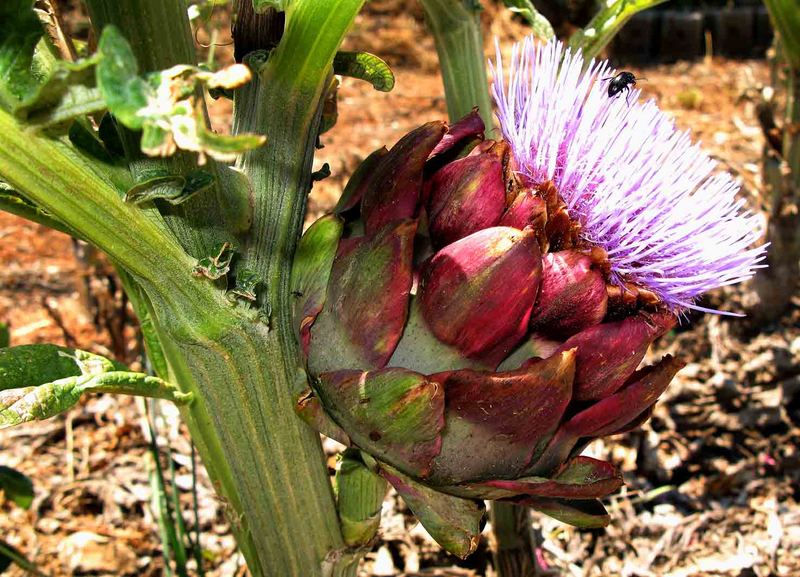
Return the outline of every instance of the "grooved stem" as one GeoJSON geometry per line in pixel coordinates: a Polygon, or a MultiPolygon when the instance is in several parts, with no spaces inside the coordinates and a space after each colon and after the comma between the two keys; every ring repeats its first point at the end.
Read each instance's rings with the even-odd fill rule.
{"type": "Polygon", "coordinates": [[[489,93],[479,8],[473,0],[420,0],[426,14],[426,21],[430,30],[434,37],[440,65],[450,120],[454,121],[464,116],[477,106],[488,131],[493,126],[492,103],[489,93]]]}

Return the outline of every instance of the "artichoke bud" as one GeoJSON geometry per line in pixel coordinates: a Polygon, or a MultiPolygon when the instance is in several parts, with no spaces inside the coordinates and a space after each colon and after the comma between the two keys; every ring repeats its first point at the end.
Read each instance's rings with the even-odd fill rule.
{"type": "Polygon", "coordinates": [[[386,225],[394,221],[416,217],[423,181],[423,172],[428,158],[442,139],[447,129],[445,122],[431,122],[416,129],[401,139],[381,160],[365,184],[361,209],[367,232],[377,232],[386,225]]]}
{"type": "Polygon", "coordinates": [[[505,186],[503,176],[501,159],[491,153],[484,153],[479,155],[471,155],[448,164],[433,175],[428,186],[428,206],[429,228],[434,245],[438,247],[446,246],[475,232],[497,225],[505,208],[505,186]]]}
{"type": "Polygon", "coordinates": [[[434,255],[421,271],[418,292],[423,316],[437,339],[457,348],[467,357],[489,358],[489,364],[496,366],[525,336],[531,311],[537,296],[541,273],[541,256],[535,234],[532,229],[519,230],[509,227],[493,227],[482,230],[445,247],[434,255]]]}
{"type": "Polygon", "coordinates": [[[598,500],[620,487],[622,478],[612,465],[578,455],[588,440],[628,429],[646,420],[657,398],[682,364],[670,357],[652,368],[637,370],[650,344],[674,325],[676,317],[640,291],[633,304],[614,297],[615,278],[605,251],[588,242],[552,180],[536,184],[521,172],[505,141],[483,141],[483,123],[475,111],[452,126],[433,121],[411,132],[389,150],[373,153],[355,173],[336,212],[312,225],[301,240],[292,273],[297,331],[313,385],[297,399],[297,412],[316,428],[361,451],[373,472],[393,484],[434,539],[460,557],[474,550],[483,516],[482,499],[502,499],[525,503],[553,517],[588,528],[605,525],[610,520],[598,500]],[[621,305],[608,314],[611,300],[621,305]]]}
{"type": "Polygon", "coordinates": [[[577,250],[565,250],[544,255],[542,279],[538,301],[532,313],[530,326],[532,330],[554,337],[567,338],[586,328],[599,324],[607,314],[608,293],[604,276],[599,267],[595,266],[591,256],[577,250]]]}
{"type": "Polygon", "coordinates": [[[530,227],[536,232],[541,249],[547,251],[549,244],[545,231],[547,220],[547,212],[546,203],[543,198],[530,189],[522,189],[513,199],[503,214],[499,222],[499,226],[507,226],[522,229],[530,227]]]}

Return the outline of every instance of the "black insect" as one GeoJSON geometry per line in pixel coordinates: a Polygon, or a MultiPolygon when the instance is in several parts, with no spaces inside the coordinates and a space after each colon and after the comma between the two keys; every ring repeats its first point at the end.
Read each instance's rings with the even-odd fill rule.
{"type": "Polygon", "coordinates": [[[626,71],[621,71],[613,77],[604,78],[603,80],[610,80],[608,87],[608,97],[613,98],[624,91],[630,92],[631,86],[636,86],[637,78],[633,73],[626,71]]]}

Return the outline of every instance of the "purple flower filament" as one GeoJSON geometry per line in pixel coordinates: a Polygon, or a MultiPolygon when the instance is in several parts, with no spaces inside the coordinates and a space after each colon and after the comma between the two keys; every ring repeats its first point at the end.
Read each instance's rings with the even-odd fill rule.
{"type": "Polygon", "coordinates": [[[736,198],[739,187],[730,174],[715,172],[716,164],[686,132],[678,131],[670,118],[652,101],[638,103],[640,90],[632,87],[629,98],[608,96],[608,79],[617,73],[605,62],[591,62],[584,72],[582,55],[555,41],[538,45],[530,37],[513,47],[510,65],[505,71],[498,46],[496,63],[492,67],[494,77],[493,92],[503,138],[510,144],[521,176],[533,187],[552,180],[572,217],[581,224],[584,241],[607,251],[611,267],[611,281],[620,285],[629,281],[656,294],[671,311],[691,309],[720,313],[694,304],[705,291],[746,280],[763,266],[767,245],[752,248],[764,233],[760,217],[743,208],[744,200],[736,198]]]}

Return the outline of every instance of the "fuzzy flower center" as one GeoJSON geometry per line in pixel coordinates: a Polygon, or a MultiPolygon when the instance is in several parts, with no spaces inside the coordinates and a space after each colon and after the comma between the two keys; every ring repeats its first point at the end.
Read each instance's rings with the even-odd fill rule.
{"type": "Polygon", "coordinates": [[[760,217],[744,209],[744,200],[737,197],[739,186],[729,174],[715,171],[716,164],[686,132],[678,131],[670,118],[659,109],[653,100],[638,103],[639,89],[609,96],[608,85],[616,73],[606,61],[591,62],[584,72],[582,55],[555,41],[537,45],[531,37],[513,47],[510,65],[504,68],[499,48],[493,68],[493,93],[503,137],[510,145],[522,177],[536,186],[552,180],[571,217],[581,223],[583,240],[607,251],[611,267],[611,281],[620,286],[629,281],[656,294],[671,310],[693,309],[714,312],[694,304],[701,293],[753,277],[766,255],[766,244],[753,248],[764,232],[760,217]]]}

